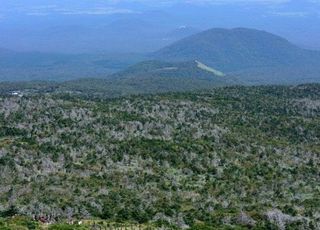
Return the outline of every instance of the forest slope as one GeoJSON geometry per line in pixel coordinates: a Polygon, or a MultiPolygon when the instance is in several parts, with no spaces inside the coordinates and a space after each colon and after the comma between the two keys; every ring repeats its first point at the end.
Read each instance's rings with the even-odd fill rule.
{"type": "MultiPolygon", "coordinates": [[[[0,215],[5,218],[15,214],[54,221],[90,219],[102,219],[107,221],[152,224],[159,226],[200,229],[205,225],[209,229],[233,227],[263,229],[281,229],[285,226],[292,229],[319,229],[320,195],[319,184],[320,144],[320,85],[301,85],[294,87],[228,87],[200,93],[180,93],[113,99],[86,99],[68,94],[44,94],[19,97],[1,96],[0,101],[0,215]]],[[[0,226],[7,223],[0,220],[0,226]]]]}

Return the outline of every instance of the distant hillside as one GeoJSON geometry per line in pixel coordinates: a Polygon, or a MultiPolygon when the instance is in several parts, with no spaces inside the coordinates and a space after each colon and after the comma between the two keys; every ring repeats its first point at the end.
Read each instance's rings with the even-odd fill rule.
{"type": "Polygon", "coordinates": [[[0,48],[0,82],[7,81],[27,81],[31,80],[54,81],[62,81],[88,77],[88,78],[97,77],[104,78],[108,75],[124,69],[131,65],[140,61],[144,60],[143,55],[137,54],[66,54],[52,53],[30,52],[16,52],[0,48]]]}
{"type": "MultiPolygon", "coordinates": [[[[232,72],[235,73],[242,72],[245,70],[253,70],[246,72],[245,77],[250,77],[251,73],[255,73],[257,78],[264,83],[276,80],[271,78],[274,71],[280,72],[280,76],[283,78],[280,82],[289,76],[299,71],[306,75],[314,81],[320,81],[320,77],[315,73],[319,70],[320,60],[320,52],[307,50],[298,47],[292,44],[288,41],[280,37],[267,32],[257,30],[241,28],[235,29],[211,29],[183,39],[154,53],[152,57],[157,59],[171,61],[178,61],[199,60],[213,67],[228,73],[232,72]],[[264,68],[263,73],[269,73],[270,79],[261,78],[261,75],[257,74],[261,68],[264,68]],[[287,71],[289,66],[292,71],[287,71]]],[[[293,76],[291,80],[295,81],[305,76],[293,76]]]]}
{"type": "Polygon", "coordinates": [[[83,79],[70,81],[61,85],[61,89],[68,89],[74,91],[102,93],[111,96],[122,96],[132,94],[142,94],[167,92],[188,91],[204,89],[210,89],[214,87],[240,83],[231,77],[227,76],[223,73],[197,61],[184,62],[180,63],[170,63],[158,61],[145,61],[130,67],[123,71],[112,75],[107,79],[83,79]]]}
{"type": "Polygon", "coordinates": [[[199,80],[199,79],[208,80],[213,80],[218,81],[225,84],[226,78],[219,78],[224,74],[217,71],[212,71],[212,68],[208,67],[205,70],[204,66],[206,65],[197,61],[192,61],[177,63],[173,63],[158,61],[144,61],[126,69],[126,70],[120,72],[113,75],[113,78],[121,78],[119,79],[128,78],[146,78],[167,77],[174,78],[172,77],[187,78],[193,78],[199,80]]]}
{"type": "Polygon", "coordinates": [[[33,81],[11,82],[4,82],[0,83],[0,94],[7,95],[14,91],[21,91],[28,94],[38,92],[69,92],[93,95],[103,95],[107,97],[115,97],[139,94],[149,94],[169,92],[196,91],[195,90],[211,89],[216,87],[233,85],[242,83],[231,76],[230,76],[199,61],[195,60],[190,62],[172,63],[157,61],[147,61],[141,62],[117,73],[109,75],[104,78],[87,78],[73,79],[61,82],[57,81],[33,81]]]}
{"type": "MultiPolygon", "coordinates": [[[[65,54],[30,52],[17,52],[0,49],[0,81],[22,81],[37,80],[66,81],[87,78],[100,78],[109,80],[101,80],[102,84],[96,85],[96,80],[88,83],[96,88],[107,83],[107,89],[112,85],[112,90],[126,94],[133,93],[142,93],[191,90],[231,84],[295,84],[320,82],[320,51],[305,50],[278,36],[262,31],[250,29],[239,28],[237,29],[213,29],[190,36],[149,55],[126,53],[128,54],[65,54]],[[159,60],[139,63],[148,59],[159,60]]],[[[189,28],[181,28],[181,30],[189,30],[189,28]]]]}

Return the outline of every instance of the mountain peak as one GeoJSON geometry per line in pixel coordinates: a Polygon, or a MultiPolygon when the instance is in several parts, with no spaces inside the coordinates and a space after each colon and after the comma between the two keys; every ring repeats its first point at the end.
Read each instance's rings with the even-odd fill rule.
{"type": "Polygon", "coordinates": [[[178,61],[199,60],[224,71],[232,71],[256,67],[272,66],[294,64],[303,56],[304,50],[292,44],[285,39],[265,31],[245,28],[224,29],[220,28],[213,28],[188,37],[176,42],[171,45],[164,48],[155,53],[154,57],[161,60],[178,61]]]}

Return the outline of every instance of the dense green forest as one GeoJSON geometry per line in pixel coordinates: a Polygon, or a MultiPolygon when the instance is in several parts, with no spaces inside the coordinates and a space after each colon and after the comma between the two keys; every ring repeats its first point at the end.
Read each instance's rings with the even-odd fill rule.
{"type": "Polygon", "coordinates": [[[85,220],[95,220],[106,226],[119,223],[148,228],[184,229],[320,229],[320,168],[320,84],[309,85],[287,86],[235,87],[217,88],[209,91],[186,93],[174,93],[116,98],[94,97],[84,93],[75,95],[69,92],[56,92],[28,93],[21,97],[6,95],[0,96],[0,229],[36,229],[42,227],[37,220],[52,223],[48,229],[91,229],[86,224],[70,226],[62,223],[85,220]]]}

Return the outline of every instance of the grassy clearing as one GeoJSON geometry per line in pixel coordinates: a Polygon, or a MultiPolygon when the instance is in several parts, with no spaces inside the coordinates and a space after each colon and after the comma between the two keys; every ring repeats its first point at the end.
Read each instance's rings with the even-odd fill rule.
{"type": "Polygon", "coordinates": [[[206,71],[210,72],[216,75],[216,76],[223,77],[226,75],[222,72],[217,70],[202,63],[198,61],[196,61],[198,68],[199,68],[206,71]]]}

